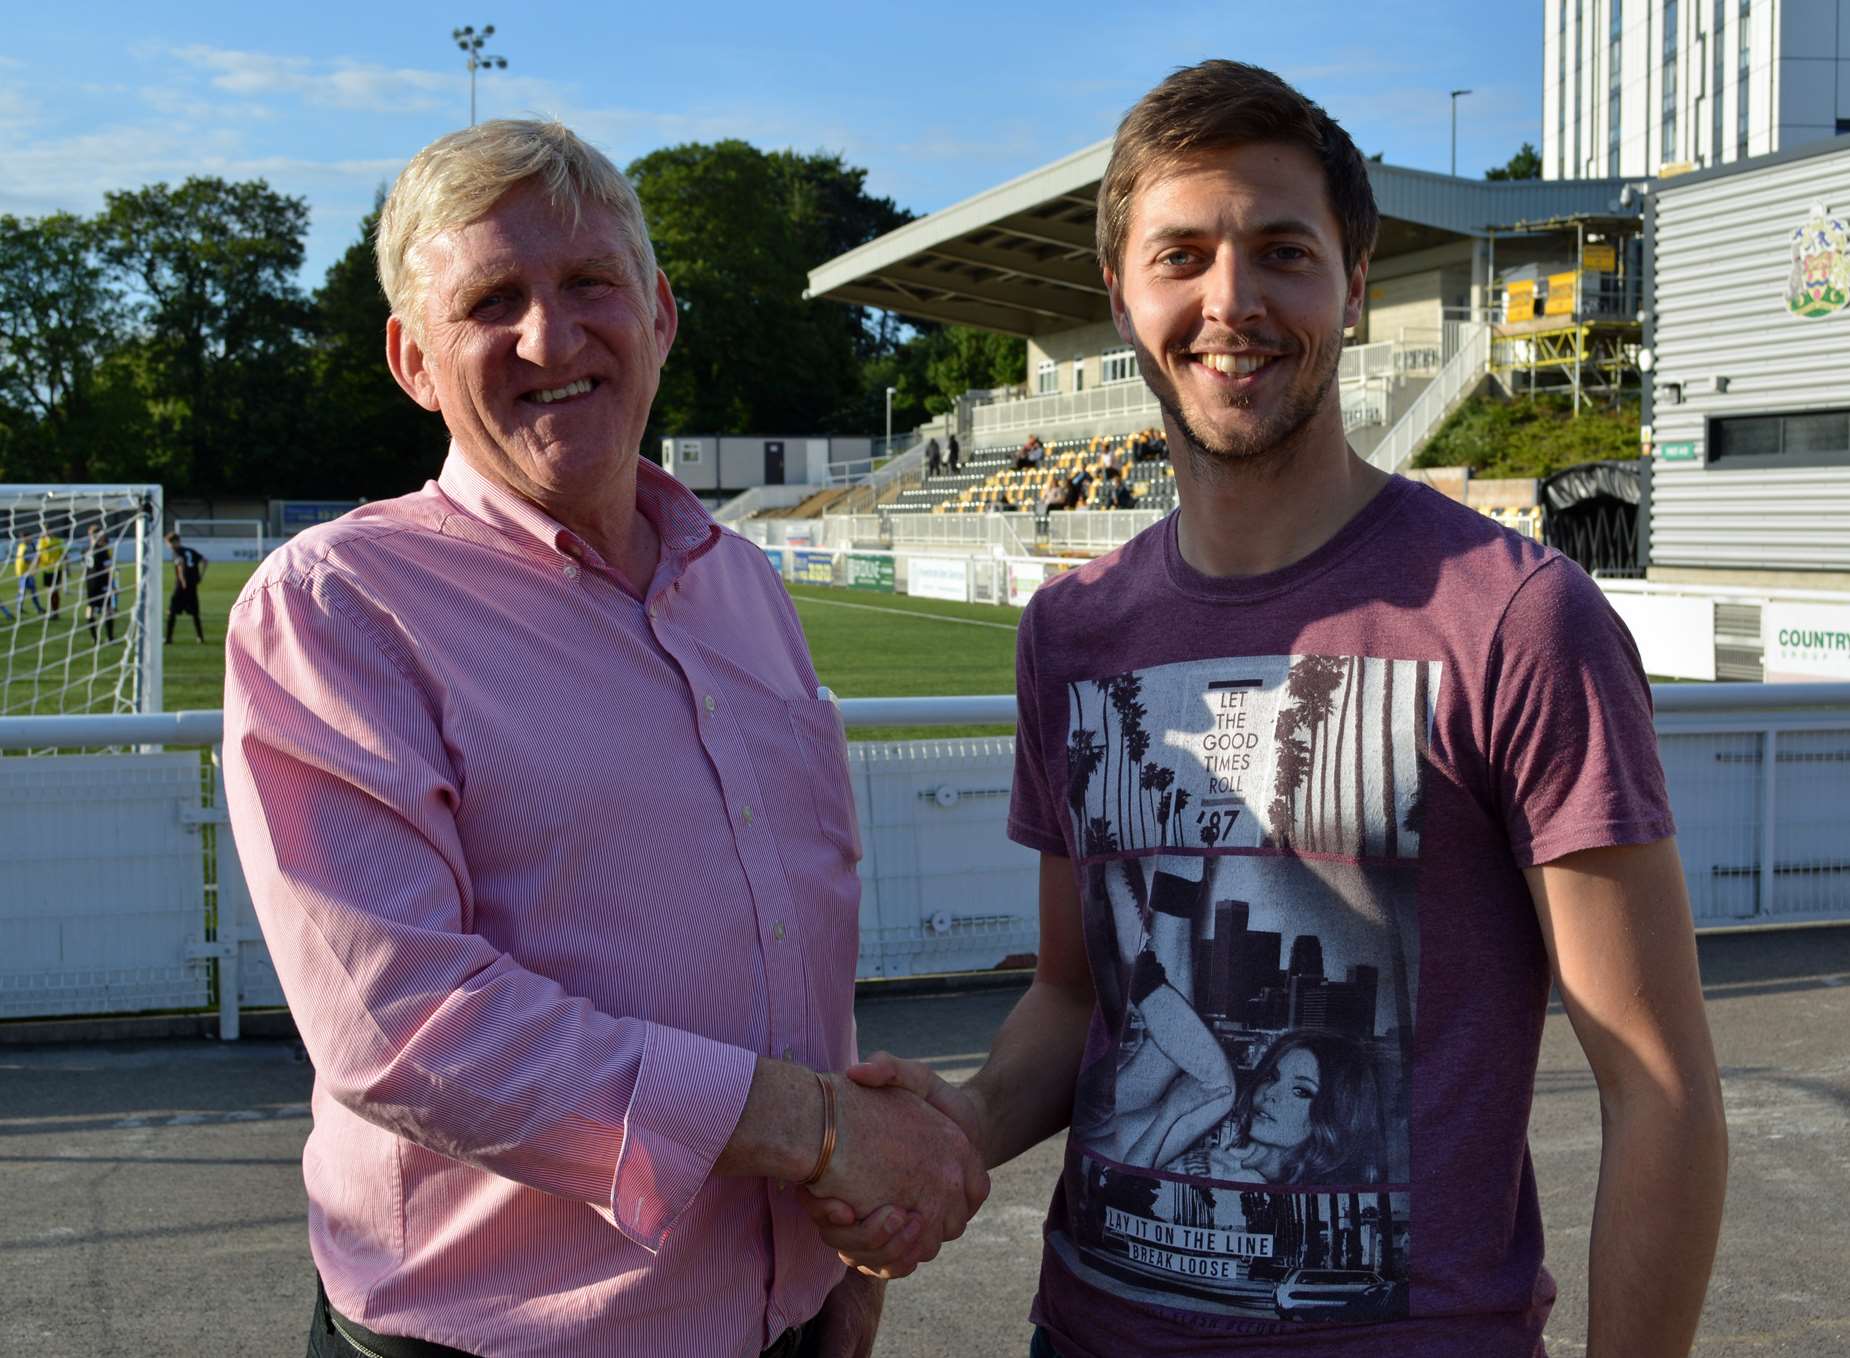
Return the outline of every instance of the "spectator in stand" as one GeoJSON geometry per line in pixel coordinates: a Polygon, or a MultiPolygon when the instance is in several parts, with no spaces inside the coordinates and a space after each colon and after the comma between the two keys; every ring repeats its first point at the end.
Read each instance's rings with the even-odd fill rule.
{"type": "Polygon", "coordinates": [[[926,462],[927,466],[926,475],[928,479],[937,476],[941,468],[942,462],[941,450],[937,441],[934,437],[929,440],[926,449],[926,462]]]}
{"type": "Polygon", "coordinates": [[[1092,481],[1090,473],[1082,469],[1072,475],[1066,483],[1064,495],[1063,508],[1072,510],[1084,507],[1086,496],[1092,481]]]}
{"type": "Polygon", "coordinates": [[[1062,507],[1062,497],[1054,476],[1050,474],[1042,481],[1041,489],[1036,501],[1036,512],[1043,515],[1062,507]]]}
{"type": "Polygon", "coordinates": [[[113,576],[113,551],[100,521],[89,524],[83,559],[83,575],[89,624],[94,641],[100,644],[106,639],[112,643],[114,639],[111,599],[113,576]]]}
{"type": "Polygon", "coordinates": [[[170,531],[164,538],[171,550],[174,564],[174,587],[166,617],[165,640],[172,643],[177,618],[182,614],[190,614],[194,622],[198,641],[203,644],[205,638],[197,591],[208,560],[194,549],[184,546],[179,533],[170,531]]]}
{"type": "Polygon", "coordinates": [[[1134,497],[1129,483],[1125,481],[1119,469],[1114,467],[1106,469],[1105,509],[1128,509],[1134,506],[1134,497]]]}
{"type": "Polygon", "coordinates": [[[948,470],[955,475],[960,469],[960,443],[954,432],[949,435],[947,446],[947,462],[948,470]]]}
{"type": "Polygon", "coordinates": [[[1030,434],[1019,453],[1015,466],[1015,470],[1030,470],[1040,464],[1046,450],[1036,434],[1030,434]]]}

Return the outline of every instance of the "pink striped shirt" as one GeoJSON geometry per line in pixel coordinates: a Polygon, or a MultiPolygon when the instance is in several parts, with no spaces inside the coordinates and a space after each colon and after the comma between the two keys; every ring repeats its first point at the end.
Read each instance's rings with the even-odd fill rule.
{"type": "Polygon", "coordinates": [[[758,548],[715,524],[689,491],[645,462],[637,502],[663,539],[658,567],[641,600],[580,537],[471,468],[453,448],[437,482],[300,535],[261,566],[234,608],[228,636],[225,755],[232,823],[266,941],[316,1069],[313,1128],[304,1156],[312,1251],[335,1308],[374,1331],[429,1339],[482,1355],[749,1355],[816,1312],[842,1271],[787,1188],[762,1179],[709,1177],[742,1109],[758,1053],[835,1071],[851,1060],[859,851],[840,715],[822,698],[790,600],[758,548]]]}

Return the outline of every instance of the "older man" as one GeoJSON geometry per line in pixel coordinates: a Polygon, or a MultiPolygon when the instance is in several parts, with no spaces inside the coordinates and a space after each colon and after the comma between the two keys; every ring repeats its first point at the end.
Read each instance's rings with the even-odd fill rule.
{"type": "Polygon", "coordinates": [[[858,841],[839,713],[818,687],[791,603],[757,548],[718,527],[689,493],[636,454],[678,316],[632,191],[608,161],[558,124],[494,121],[438,140],[407,166],[383,211],[378,241],[390,371],[415,401],[444,418],[454,443],[437,481],[299,536],[260,567],[234,609],[228,639],[226,752],[233,822],[259,918],[317,1074],[305,1163],[311,1247],[321,1281],[310,1354],[648,1355],[865,1354],[880,1296],[823,1246],[798,1201],[798,1182],[873,1210],[930,1248],[961,1230],[987,1179],[957,1127],[909,1092],[864,1090],[827,1075],[852,1060],[858,841]]]}

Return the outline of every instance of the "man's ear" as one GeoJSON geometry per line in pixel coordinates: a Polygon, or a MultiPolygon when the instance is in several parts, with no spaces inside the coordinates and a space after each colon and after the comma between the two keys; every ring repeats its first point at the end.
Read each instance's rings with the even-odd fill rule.
{"type": "Polygon", "coordinates": [[[1123,304],[1120,280],[1112,269],[1104,267],[1101,271],[1106,286],[1113,325],[1121,340],[1128,344],[1134,342],[1128,317],[1123,304]]]}
{"type": "Polygon", "coordinates": [[[653,327],[658,356],[658,365],[665,363],[678,331],[678,307],[665,273],[658,268],[656,274],[653,327]]]}
{"type": "Polygon", "coordinates": [[[427,365],[421,346],[395,314],[388,318],[386,330],[386,360],[394,379],[410,397],[426,410],[440,413],[440,403],[434,378],[427,365]]]}
{"type": "Polygon", "coordinates": [[[1370,259],[1365,255],[1359,259],[1349,275],[1344,312],[1344,329],[1351,329],[1358,325],[1362,315],[1366,296],[1367,274],[1370,259]]]}

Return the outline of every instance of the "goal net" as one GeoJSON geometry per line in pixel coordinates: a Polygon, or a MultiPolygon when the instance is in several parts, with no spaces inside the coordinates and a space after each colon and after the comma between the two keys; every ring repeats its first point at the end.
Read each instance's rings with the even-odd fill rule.
{"type": "Polygon", "coordinates": [[[0,716],[152,712],[161,711],[162,493],[160,486],[0,485],[0,710],[0,716]]]}

